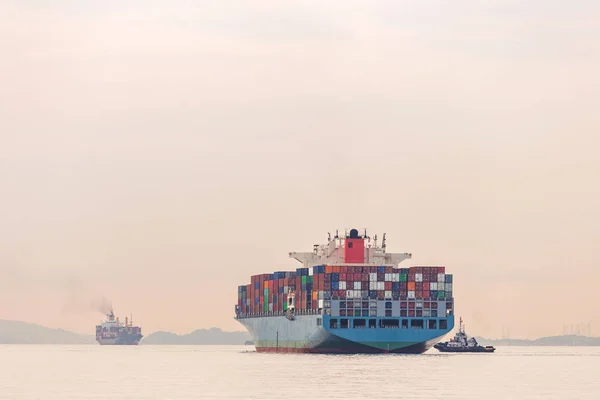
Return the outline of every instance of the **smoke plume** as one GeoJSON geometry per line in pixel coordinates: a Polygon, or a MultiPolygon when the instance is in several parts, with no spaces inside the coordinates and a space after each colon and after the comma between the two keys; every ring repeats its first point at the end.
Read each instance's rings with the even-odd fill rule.
{"type": "Polygon", "coordinates": [[[112,309],[112,302],[103,296],[95,298],[91,300],[91,308],[96,311],[100,312],[104,314],[109,314],[112,309]]]}

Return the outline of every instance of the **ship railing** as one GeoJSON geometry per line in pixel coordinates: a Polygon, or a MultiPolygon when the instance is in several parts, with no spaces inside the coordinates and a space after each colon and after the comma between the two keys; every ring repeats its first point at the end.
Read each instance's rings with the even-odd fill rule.
{"type": "MultiPolygon", "coordinates": [[[[236,315],[236,319],[255,318],[270,316],[286,316],[287,314],[286,312],[280,311],[273,312],[269,312],[257,313],[240,313],[236,315]]],[[[321,309],[317,310],[309,309],[311,310],[295,310],[294,315],[322,315],[323,313],[321,309]]]]}

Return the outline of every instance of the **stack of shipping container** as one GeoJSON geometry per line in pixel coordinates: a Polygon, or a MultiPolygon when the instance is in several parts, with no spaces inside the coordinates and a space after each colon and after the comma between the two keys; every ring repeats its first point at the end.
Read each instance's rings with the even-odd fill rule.
{"type": "MultiPolygon", "coordinates": [[[[391,300],[399,300],[400,316],[417,317],[423,316],[437,317],[441,302],[444,310],[453,310],[452,275],[445,273],[445,267],[415,267],[398,269],[388,266],[326,266],[322,265],[309,268],[299,268],[294,272],[278,272],[252,276],[250,285],[238,286],[238,310],[241,315],[271,315],[281,313],[287,310],[288,293],[292,290],[295,294],[295,310],[317,311],[331,308],[331,300],[336,301],[335,314],[342,316],[370,316],[381,315],[376,310],[380,301],[391,300]]],[[[393,305],[385,303],[385,316],[391,316],[398,313],[392,311],[393,305]]]]}

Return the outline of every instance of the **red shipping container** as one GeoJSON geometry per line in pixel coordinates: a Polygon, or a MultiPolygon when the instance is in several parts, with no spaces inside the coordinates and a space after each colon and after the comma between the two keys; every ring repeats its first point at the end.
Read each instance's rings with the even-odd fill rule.
{"type": "Polygon", "coordinates": [[[415,310],[409,310],[408,315],[410,317],[415,317],[415,310]]]}
{"type": "Polygon", "coordinates": [[[440,274],[445,274],[445,267],[438,267],[437,272],[438,274],[442,273],[440,274]]]}
{"type": "Polygon", "coordinates": [[[416,298],[418,299],[422,299],[423,297],[423,291],[421,290],[416,290],[415,295],[416,298]]]}
{"type": "MultiPolygon", "coordinates": [[[[428,290],[423,290],[423,298],[426,299],[430,298],[430,291],[428,290]]],[[[425,307],[427,308],[428,306],[426,305],[425,307]]]]}
{"type": "Polygon", "coordinates": [[[422,285],[422,289],[425,291],[429,291],[430,289],[430,282],[423,282],[422,285]]]}
{"type": "Polygon", "coordinates": [[[378,300],[384,300],[385,298],[385,291],[383,290],[378,290],[377,292],[377,296],[378,300]]]}
{"type": "Polygon", "coordinates": [[[423,290],[423,283],[421,282],[416,282],[415,285],[415,290],[423,290]]]}
{"type": "Polygon", "coordinates": [[[385,282],[384,285],[385,290],[389,291],[392,290],[392,282],[385,282]]]}
{"type": "Polygon", "coordinates": [[[338,290],[339,296],[339,298],[342,299],[346,299],[346,291],[344,290],[340,290],[339,292],[338,290]]]}
{"type": "Polygon", "coordinates": [[[349,280],[346,284],[346,289],[349,290],[354,290],[354,282],[350,281],[349,280]]]}
{"type": "Polygon", "coordinates": [[[387,266],[385,268],[385,273],[390,274],[388,273],[393,273],[393,267],[387,266]]]}

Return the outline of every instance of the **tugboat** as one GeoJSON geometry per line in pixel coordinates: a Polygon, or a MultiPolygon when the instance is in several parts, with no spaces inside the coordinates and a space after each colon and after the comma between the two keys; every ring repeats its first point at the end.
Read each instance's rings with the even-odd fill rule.
{"type": "Polygon", "coordinates": [[[460,319],[459,331],[456,333],[454,338],[447,342],[440,342],[432,346],[441,352],[463,352],[486,353],[493,353],[496,349],[492,346],[480,346],[474,337],[469,338],[465,332],[462,317],[460,319]]]}

